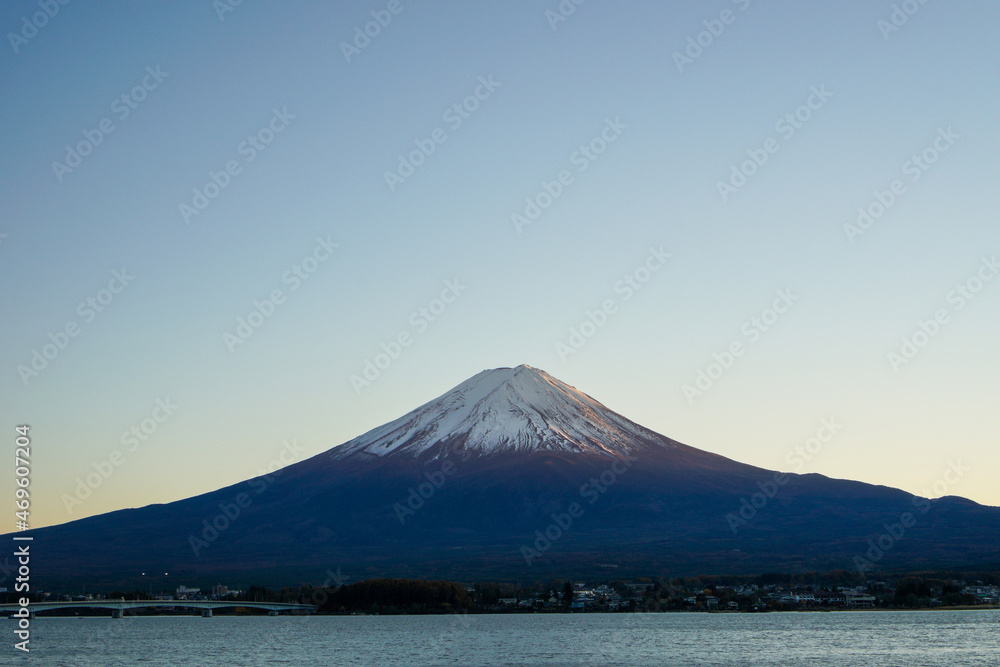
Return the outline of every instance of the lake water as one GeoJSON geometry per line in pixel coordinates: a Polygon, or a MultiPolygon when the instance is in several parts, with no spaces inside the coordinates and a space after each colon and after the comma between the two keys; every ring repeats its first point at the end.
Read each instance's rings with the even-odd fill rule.
{"type": "Polygon", "coordinates": [[[838,667],[862,666],[941,667],[1000,665],[1000,612],[990,610],[970,611],[858,612],[739,614],[670,613],[660,614],[570,614],[413,616],[193,617],[86,618],[39,618],[33,622],[30,654],[12,649],[14,622],[10,621],[0,651],[0,665],[172,667],[218,665],[241,667],[272,665],[566,665],[766,666],[811,665],[838,667]]]}

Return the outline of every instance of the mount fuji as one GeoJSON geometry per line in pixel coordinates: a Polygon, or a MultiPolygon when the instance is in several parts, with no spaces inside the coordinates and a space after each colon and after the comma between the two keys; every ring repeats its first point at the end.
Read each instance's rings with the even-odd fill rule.
{"type": "Polygon", "coordinates": [[[405,415],[345,443],[271,474],[177,502],[114,512],[32,531],[35,572],[46,588],[85,583],[98,586],[140,586],[138,571],[170,572],[171,579],[279,584],[322,581],[331,569],[355,580],[379,576],[526,581],[551,576],[578,578],[848,569],[862,571],[979,566],[1000,564],[1000,509],[953,496],[929,500],[892,488],[810,474],[797,475],[758,468],[676,442],[631,421],[541,370],[523,366],[485,370],[405,415]]]}

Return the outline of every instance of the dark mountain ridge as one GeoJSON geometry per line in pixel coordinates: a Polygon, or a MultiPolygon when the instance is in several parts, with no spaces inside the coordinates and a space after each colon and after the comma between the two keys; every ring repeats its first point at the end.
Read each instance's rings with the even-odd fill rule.
{"type": "Polygon", "coordinates": [[[173,503],[119,511],[33,531],[34,572],[43,588],[141,585],[140,571],[169,572],[171,581],[224,581],[275,585],[323,581],[328,570],[341,571],[352,578],[394,577],[529,581],[550,576],[578,578],[822,570],[931,569],[1000,561],[1000,510],[952,496],[930,501],[893,488],[808,474],[785,474],[750,466],[673,441],[624,418],[583,393],[537,369],[521,366],[485,371],[404,416],[330,450],[268,475],[173,503]]]}

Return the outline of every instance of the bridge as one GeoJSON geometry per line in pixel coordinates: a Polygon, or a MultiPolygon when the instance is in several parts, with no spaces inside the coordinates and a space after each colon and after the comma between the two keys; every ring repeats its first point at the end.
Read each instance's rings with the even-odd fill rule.
{"type": "MultiPolygon", "coordinates": [[[[135,601],[113,600],[70,601],[30,603],[28,607],[30,616],[34,618],[37,612],[59,609],[85,608],[98,609],[111,609],[112,618],[122,618],[125,610],[156,607],[176,607],[202,609],[202,617],[212,617],[213,609],[242,607],[267,610],[270,615],[277,615],[281,612],[302,611],[313,612],[317,609],[315,605],[287,603],[273,603],[218,600],[204,600],[169,599],[165,600],[145,600],[135,601]]],[[[0,604],[0,612],[16,612],[21,608],[19,604],[0,604]]]]}

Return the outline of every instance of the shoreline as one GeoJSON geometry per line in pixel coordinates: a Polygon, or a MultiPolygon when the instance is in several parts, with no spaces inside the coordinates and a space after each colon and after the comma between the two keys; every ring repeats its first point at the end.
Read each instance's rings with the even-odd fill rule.
{"type": "MultiPolygon", "coordinates": [[[[498,610],[450,612],[404,613],[397,614],[337,613],[279,614],[283,617],[308,617],[312,616],[335,617],[368,616],[444,616],[467,615],[611,615],[651,614],[724,614],[728,615],[743,614],[806,613],[905,612],[947,611],[1000,611],[1000,605],[959,605],[961,606],[906,608],[865,608],[861,609],[823,608],[754,611],[700,610],[629,611],[576,611],[556,610],[506,611],[498,610]]],[[[71,615],[67,614],[49,615],[34,616],[35,619],[57,618],[76,619],[103,619],[112,617],[101,614],[71,615]]],[[[129,614],[125,618],[201,618],[195,614],[129,614]]],[[[241,618],[268,617],[268,614],[222,613],[215,613],[212,618],[241,618]]]]}

